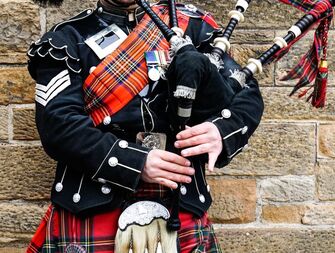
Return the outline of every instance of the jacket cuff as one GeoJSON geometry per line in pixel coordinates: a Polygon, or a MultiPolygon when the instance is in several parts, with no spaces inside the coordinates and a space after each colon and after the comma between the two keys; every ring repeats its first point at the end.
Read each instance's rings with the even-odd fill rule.
{"type": "Polygon", "coordinates": [[[117,140],[113,145],[94,174],[91,180],[97,181],[104,184],[109,183],[122,188],[126,190],[134,192],[138,186],[142,171],[144,167],[149,150],[149,149],[133,143],[130,143],[124,140],[117,140]]]}
{"type": "Polygon", "coordinates": [[[242,151],[244,151],[248,146],[248,141],[249,137],[248,130],[248,126],[244,125],[234,112],[228,109],[223,109],[220,115],[209,119],[207,121],[214,123],[218,129],[221,135],[223,144],[223,149],[216,162],[215,167],[220,168],[228,164],[232,159],[235,156],[242,151]]]}

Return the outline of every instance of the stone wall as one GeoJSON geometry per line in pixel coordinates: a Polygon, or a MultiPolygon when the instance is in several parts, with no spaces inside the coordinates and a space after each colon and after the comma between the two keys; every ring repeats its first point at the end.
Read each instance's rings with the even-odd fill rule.
{"type": "MultiPolygon", "coordinates": [[[[250,148],[238,157],[228,166],[208,175],[215,201],[210,211],[210,215],[215,224],[219,240],[225,252],[237,253],[242,252],[335,252],[335,74],[334,62],[335,56],[335,32],[333,24],[330,33],[329,64],[331,69],[329,78],[328,101],[324,109],[315,109],[303,101],[287,97],[295,82],[284,82],[279,80],[284,73],[291,68],[309,47],[312,37],[312,32],[294,47],[294,52],[290,53],[278,63],[270,65],[259,78],[266,106],[262,123],[250,141],[250,148]]],[[[43,153],[34,122],[34,82],[27,73],[25,52],[30,43],[35,40],[54,24],[85,8],[94,7],[94,1],[66,1],[61,10],[40,8],[28,0],[0,0],[0,178],[0,253],[22,252],[33,234],[48,205],[49,194],[55,163],[43,153]]],[[[276,35],[282,35],[301,14],[291,7],[285,6],[274,0],[255,0],[246,15],[246,22],[240,25],[234,36],[231,52],[238,62],[244,65],[248,58],[260,52],[272,44],[272,38],[276,35]]],[[[222,1],[199,0],[190,2],[213,13],[219,22],[227,23],[227,12],[233,8],[235,0],[222,1]]]]}

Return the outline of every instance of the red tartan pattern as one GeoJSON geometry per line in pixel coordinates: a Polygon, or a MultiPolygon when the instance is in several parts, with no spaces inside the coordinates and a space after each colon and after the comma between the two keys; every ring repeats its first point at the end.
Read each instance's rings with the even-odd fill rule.
{"type": "Polygon", "coordinates": [[[133,193],[132,197],[138,199],[144,198],[147,199],[164,199],[170,195],[171,195],[171,189],[159,184],[149,183],[145,182],[141,180],[138,188],[135,193],[133,193]]]}
{"type": "MultiPolygon", "coordinates": [[[[115,237],[117,230],[117,222],[121,211],[118,209],[105,213],[99,214],[86,218],[81,218],[77,217],[65,210],[50,206],[25,253],[64,253],[67,247],[75,246],[82,250],[83,253],[114,253],[115,237]]],[[[215,236],[213,228],[206,214],[200,219],[194,218],[191,213],[181,212],[179,216],[181,221],[181,229],[178,233],[181,251],[181,253],[188,253],[192,252],[203,253],[221,253],[221,249],[215,236]]]]}

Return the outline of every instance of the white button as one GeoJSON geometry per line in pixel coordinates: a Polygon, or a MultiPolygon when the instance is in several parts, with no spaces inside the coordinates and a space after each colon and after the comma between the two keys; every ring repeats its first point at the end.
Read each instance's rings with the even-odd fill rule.
{"type": "Polygon", "coordinates": [[[207,191],[210,192],[210,185],[207,185],[207,191]]]}
{"type": "Polygon", "coordinates": [[[63,186],[61,182],[58,182],[55,187],[55,189],[57,192],[61,192],[63,188],[63,186]]]}
{"type": "Polygon", "coordinates": [[[183,185],[180,187],[180,191],[182,195],[186,195],[187,191],[186,187],[183,185]]]}
{"type": "Polygon", "coordinates": [[[89,69],[89,73],[91,74],[96,68],[97,67],[93,66],[89,69]]]}
{"type": "Polygon", "coordinates": [[[111,192],[111,187],[107,185],[103,185],[101,188],[102,193],[107,195],[108,194],[111,192]]]}
{"type": "Polygon", "coordinates": [[[93,13],[92,12],[92,10],[87,10],[87,14],[93,13]]]}
{"type": "Polygon", "coordinates": [[[200,202],[205,203],[205,199],[204,195],[200,194],[202,195],[199,195],[199,198],[200,202]]]}
{"type": "Polygon", "coordinates": [[[245,125],[242,130],[242,133],[243,135],[247,133],[248,129],[247,125],[246,127],[245,125]]]}
{"type": "Polygon", "coordinates": [[[225,109],[223,110],[222,110],[221,114],[223,118],[226,118],[227,119],[231,117],[231,111],[229,109],[225,109]]]}
{"type": "Polygon", "coordinates": [[[247,143],[242,149],[242,151],[246,151],[246,150],[249,146],[247,143]]]}
{"type": "Polygon", "coordinates": [[[195,12],[197,11],[197,7],[192,4],[187,4],[186,3],[185,8],[190,11],[195,12]]]}
{"type": "Polygon", "coordinates": [[[73,201],[74,203],[78,203],[80,201],[81,197],[79,193],[77,193],[73,195],[73,201]]]}
{"type": "Polygon", "coordinates": [[[110,116],[106,116],[103,121],[104,126],[105,125],[109,125],[111,122],[111,117],[110,116]]]}
{"type": "Polygon", "coordinates": [[[103,12],[103,8],[101,7],[100,7],[97,9],[98,13],[102,13],[103,12]]]}
{"type": "Polygon", "coordinates": [[[106,180],[102,178],[98,178],[98,182],[103,183],[103,184],[106,183],[106,180]]]}
{"type": "Polygon", "coordinates": [[[117,165],[118,163],[118,159],[116,157],[112,157],[108,160],[108,164],[112,167],[118,166],[117,165]]]}
{"type": "Polygon", "coordinates": [[[119,147],[123,148],[124,149],[128,147],[128,142],[124,140],[121,140],[119,143],[119,147]]]}

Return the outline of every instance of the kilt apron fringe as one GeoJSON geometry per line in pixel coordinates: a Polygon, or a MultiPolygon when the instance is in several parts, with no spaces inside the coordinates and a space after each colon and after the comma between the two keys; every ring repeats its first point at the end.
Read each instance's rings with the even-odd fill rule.
{"type": "MultiPolygon", "coordinates": [[[[81,253],[114,253],[115,236],[117,231],[117,226],[118,218],[122,211],[119,209],[84,218],[78,217],[63,209],[51,205],[48,209],[40,224],[27,249],[26,253],[68,253],[72,252],[81,253]]],[[[186,253],[193,252],[200,253],[221,252],[219,245],[215,236],[213,228],[208,218],[207,213],[199,219],[192,216],[193,214],[186,212],[180,212],[181,228],[178,232],[178,236],[181,250],[181,253],[186,253]]]]}

